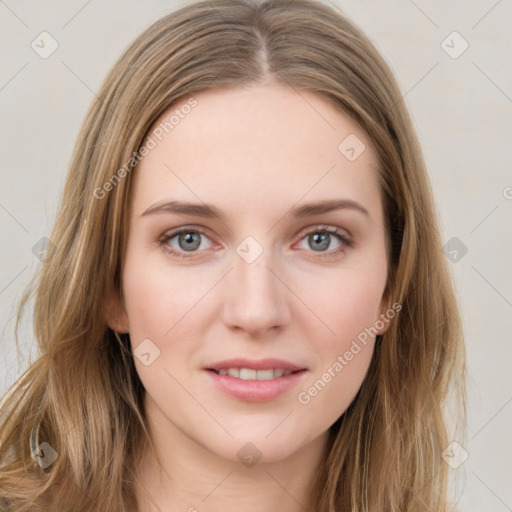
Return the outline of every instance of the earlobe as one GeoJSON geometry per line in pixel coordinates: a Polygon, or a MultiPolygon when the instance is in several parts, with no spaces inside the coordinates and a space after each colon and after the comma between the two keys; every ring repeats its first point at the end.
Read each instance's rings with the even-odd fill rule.
{"type": "Polygon", "coordinates": [[[108,322],[109,327],[120,334],[130,333],[129,332],[128,322],[122,317],[118,315],[117,315],[112,319],[113,320],[108,322]]]}
{"type": "Polygon", "coordinates": [[[105,302],[105,319],[108,326],[113,330],[121,334],[129,332],[128,318],[124,306],[121,301],[117,292],[113,289],[108,292],[105,302]]]}

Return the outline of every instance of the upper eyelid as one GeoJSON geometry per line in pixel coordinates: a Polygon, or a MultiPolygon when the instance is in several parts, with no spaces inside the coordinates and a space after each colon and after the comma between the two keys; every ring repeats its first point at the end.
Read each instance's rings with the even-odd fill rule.
{"type": "MultiPolygon", "coordinates": [[[[193,225],[187,225],[171,229],[164,232],[161,238],[166,238],[173,237],[183,232],[192,231],[197,231],[206,236],[210,236],[209,234],[211,231],[207,228],[199,226],[193,225]]],[[[344,231],[348,236],[352,236],[349,230],[334,225],[318,223],[303,228],[293,236],[297,236],[303,233],[307,234],[308,233],[315,230],[321,231],[324,230],[335,230],[344,231]]]]}
{"type": "MultiPolygon", "coordinates": [[[[341,228],[341,227],[329,224],[325,224],[319,223],[321,224],[316,224],[309,226],[306,227],[300,230],[297,235],[299,235],[303,233],[308,233],[315,230],[319,231],[326,230],[334,230],[342,232],[344,232],[350,237],[352,236],[350,232],[350,231],[345,228],[341,228]]],[[[330,233],[333,234],[335,233],[330,233]]]]}

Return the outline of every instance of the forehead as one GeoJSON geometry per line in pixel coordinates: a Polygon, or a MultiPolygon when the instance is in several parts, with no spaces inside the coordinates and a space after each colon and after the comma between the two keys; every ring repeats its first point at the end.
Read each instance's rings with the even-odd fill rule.
{"type": "Polygon", "coordinates": [[[296,202],[306,195],[308,200],[347,196],[362,202],[375,202],[379,194],[377,175],[377,157],[366,134],[344,113],[318,94],[295,90],[285,86],[273,84],[238,88],[210,90],[195,94],[192,98],[184,98],[167,110],[154,124],[149,135],[156,145],[144,157],[136,169],[135,207],[138,211],[168,194],[188,200],[196,200],[230,202],[233,208],[256,209],[272,205],[277,206],[280,201],[296,202]]]}

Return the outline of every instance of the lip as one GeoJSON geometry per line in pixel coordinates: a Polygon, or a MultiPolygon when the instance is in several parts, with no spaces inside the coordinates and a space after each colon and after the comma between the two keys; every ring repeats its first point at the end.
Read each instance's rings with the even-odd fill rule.
{"type": "Polygon", "coordinates": [[[289,375],[280,377],[270,380],[246,380],[240,379],[226,375],[220,375],[211,370],[206,370],[205,372],[217,387],[218,389],[234,398],[247,402],[265,402],[276,398],[297,386],[308,372],[307,370],[300,370],[289,375]]]}
{"type": "Polygon", "coordinates": [[[281,359],[271,358],[256,360],[252,360],[241,358],[235,358],[233,359],[225,360],[212,364],[205,368],[207,370],[217,370],[233,368],[245,368],[257,370],[272,369],[270,368],[277,369],[278,368],[291,371],[306,370],[307,368],[299,366],[290,362],[281,359]]]}
{"type": "Polygon", "coordinates": [[[308,369],[297,365],[285,360],[270,358],[259,360],[251,360],[238,358],[219,362],[204,368],[204,372],[217,388],[224,393],[236,399],[247,402],[265,402],[276,398],[286,393],[299,384],[308,372],[308,369]],[[248,368],[256,370],[260,370],[272,368],[277,368],[292,371],[289,375],[279,377],[269,380],[246,380],[237,378],[227,375],[219,375],[214,370],[227,369],[229,368],[248,368]]]}

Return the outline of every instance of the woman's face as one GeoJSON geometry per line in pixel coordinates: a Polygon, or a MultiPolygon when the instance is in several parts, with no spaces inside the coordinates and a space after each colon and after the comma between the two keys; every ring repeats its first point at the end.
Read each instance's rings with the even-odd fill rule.
{"type": "Polygon", "coordinates": [[[111,326],[130,333],[136,368],[146,391],[146,410],[151,424],[170,439],[185,439],[224,458],[279,460],[326,438],[327,429],[344,413],[359,389],[369,365],[376,333],[386,330],[380,318],[388,306],[383,297],[387,265],[383,212],[377,176],[377,157],[365,134],[348,118],[319,96],[273,84],[241,89],[214,90],[194,95],[196,102],[181,102],[163,115],[154,125],[147,153],[135,170],[126,257],[121,278],[126,304],[117,303],[119,323],[111,326]]]}

